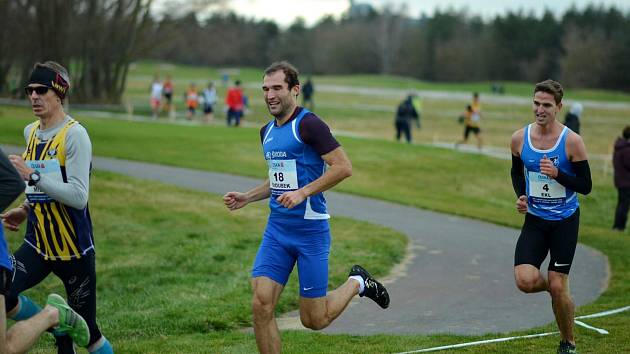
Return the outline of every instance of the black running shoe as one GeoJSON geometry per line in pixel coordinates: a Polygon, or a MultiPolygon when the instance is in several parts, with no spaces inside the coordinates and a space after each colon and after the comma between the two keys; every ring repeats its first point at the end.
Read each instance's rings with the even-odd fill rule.
{"type": "Polygon", "coordinates": [[[560,343],[557,352],[559,354],[577,354],[576,347],[576,346],[567,341],[561,341],[560,343]]]}
{"type": "Polygon", "coordinates": [[[352,276],[361,276],[364,280],[364,290],[362,294],[360,294],[361,297],[366,296],[374,301],[381,307],[384,309],[388,308],[390,301],[388,293],[385,287],[379,282],[371,276],[369,272],[359,265],[354,265],[351,269],[349,275],[352,276]]]}

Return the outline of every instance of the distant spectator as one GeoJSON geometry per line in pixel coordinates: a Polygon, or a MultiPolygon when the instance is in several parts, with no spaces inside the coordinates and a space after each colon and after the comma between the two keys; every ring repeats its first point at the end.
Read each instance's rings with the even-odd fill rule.
{"type": "Polygon", "coordinates": [[[150,89],[150,103],[152,111],[152,115],[153,119],[158,119],[159,112],[161,105],[161,101],[163,90],[163,86],[159,79],[158,75],[155,75],[152,83],[150,89]]]}
{"type": "Polygon", "coordinates": [[[404,100],[400,103],[397,109],[395,118],[396,136],[396,140],[399,141],[401,137],[404,133],[407,143],[412,143],[411,125],[411,121],[416,120],[416,124],[419,128],[419,116],[413,105],[412,100],[412,96],[410,95],[404,100]]]}
{"type": "Polygon", "coordinates": [[[416,93],[411,94],[411,100],[412,104],[416,111],[418,115],[417,124],[418,129],[422,128],[421,127],[421,118],[422,114],[423,106],[422,98],[416,93]]]}
{"type": "Polygon", "coordinates": [[[169,116],[174,117],[174,107],[172,101],[174,90],[174,86],[170,75],[167,75],[165,80],[163,84],[163,94],[165,99],[163,107],[163,110],[169,114],[169,116]]]}
{"type": "Polygon", "coordinates": [[[578,134],[580,134],[580,119],[583,109],[583,105],[577,102],[571,105],[570,112],[566,114],[564,124],[566,126],[573,131],[578,134]]]}
{"type": "Polygon", "coordinates": [[[231,88],[227,91],[226,98],[225,102],[227,107],[227,115],[226,117],[228,126],[240,126],[240,122],[243,114],[244,105],[243,98],[243,92],[241,86],[241,82],[238,80],[235,81],[235,86],[231,88]]]}
{"type": "Polygon", "coordinates": [[[313,111],[314,109],[314,103],[313,99],[314,91],[314,85],[310,77],[308,77],[307,80],[302,87],[301,92],[302,90],[303,107],[307,108],[308,110],[313,111]]]}
{"type": "Polygon", "coordinates": [[[473,93],[473,101],[471,104],[466,106],[466,109],[463,114],[463,121],[465,126],[464,131],[464,139],[455,143],[455,147],[458,148],[462,144],[467,143],[469,134],[474,133],[477,140],[477,146],[480,151],[482,150],[483,140],[482,138],[480,125],[481,121],[481,107],[479,101],[479,97],[478,93],[473,93]]]}
{"type": "Polygon", "coordinates": [[[613,228],[613,230],[624,231],[627,223],[628,213],[630,206],[630,126],[626,126],[623,131],[622,136],[617,139],[615,143],[613,156],[614,178],[614,184],[618,191],[618,200],[613,228]]]}
{"type": "Polygon", "coordinates": [[[187,115],[188,120],[192,120],[194,118],[198,104],[199,96],[195,83],[191,83],[189,87],[184,96],[185,97],[186,105],[188,110],[187,115]]]}
{"type": "Polygon", "coordinates": [[[213,83],[211,81],[207,87],[203,90],[202,95],[204,106],[204,120],[207,124],[212,121],[214,117],[214,106],[217,101],[217,93],[213,83]]]}

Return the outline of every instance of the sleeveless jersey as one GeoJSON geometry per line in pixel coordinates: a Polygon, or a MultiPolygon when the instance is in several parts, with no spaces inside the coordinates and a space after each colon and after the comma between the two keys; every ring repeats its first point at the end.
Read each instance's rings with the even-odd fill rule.
{"type": "MultiPolygon", "coordinates": [[[[26,195],[30,205],[25,241],[47,260],[68,260],[79,258],[94,248],[91,218],[88,207],[81,209],[76,209],[56,201],[35,186],[27,186],[26,195]]],[[[38,171],[47,178],[53,178],[60,183],[67,183],[66,168],[66,133],[74,125],[79,123],[71,118],[68,123],[52,138],[47,141],[40,141],[36,133],[39,128],[39,122],[34,123],[30,132],[27,149],[23,156],[28,166],[38,171]]]]}
{"type": "Polygon", "coordinates": [[[262,147],[265,159],[268,165],[268,171],[271,193],[269,204],[271,211],[269,218],[294,218],[312,220],[323,220],[331,218],[326,209],[326,203],[323,193],[319,193],[306,198],[302,203],[290,209],[286,208],[277,202],[276,198],[285,192],[297,190],[322,176],[326,168],[325,162],[313,148],[301,140],[299,130],[300,122],[309,111],[304,108],[294,119],[279,127],[275,123],[275,118],[268,124],[264,134],[262,147]]]}
{"type": "Polygon", "coordinates": [[[566,188],[559,183],[554,179],[540,173],[540,161],[545,155],[553,162],[555,167],[568,175],[575,176],[575,173],[566,153],[566,140],[569,130],[565,126],[556,143],[551,149],[545,150],[536,149],[532,144],[530,138],[531,124],[525,127],[524,135],[523,146],[521,153],[521,158],[525,167],[526,190],[528,199],[528,212],[534,215],[547,220],[562,220],[567,218],[573,214],[579,206],[577,195],[575,191],[566,188]]]}
{"type": "Polygon", "coordinates": [[[13,266],[10,257],[7,242],[4,236],[4,227],[1,220],[0,221],[0,267],[2,267],[10,271],[14,270],[13,269],[13,266]]]}

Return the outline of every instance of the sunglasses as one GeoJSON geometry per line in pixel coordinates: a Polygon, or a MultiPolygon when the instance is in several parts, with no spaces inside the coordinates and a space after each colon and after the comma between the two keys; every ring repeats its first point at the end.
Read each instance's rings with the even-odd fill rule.
{"type": "Polygon", "coordinates": [[[46,86],[41,86],[33,87],[27,86],[26,88],[25,86],[25,91],[27,95],[27,96],[31,96],[33,92],[37,93],[37,95],[45,95],[48,91],[50,88],[46,86]]]}

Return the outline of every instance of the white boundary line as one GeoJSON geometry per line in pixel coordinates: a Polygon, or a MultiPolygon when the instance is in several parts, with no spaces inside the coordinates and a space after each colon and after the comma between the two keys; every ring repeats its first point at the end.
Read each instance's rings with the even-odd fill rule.
{"type": "MultiPolygon", "coordinates": [[[[461,343],[457,344],[435,347],[404,352],[396,353],[394,354],[407,354],[428,352],[472,346],[491,343],[503,342],[518,339],[527,339],[547,336],[559,333],[560,332],[549,332],[538,334],[519,336],[499,338],[479,341],[461,343]]],[[[603,329],[597,328],[580,321],[577,319],[593,318],[611,315],[614,314],[630,310],[630,305],[620,308],[601,312],[589,315],[586,315],[575,317],[575,323],[586,328],[596,331],[602,334],[608,334],[609,332],[603,329]]]]}
{"type": "Polygon", "coordinates": [[[585,323],[578,320],[574,320],[574,323],[585,328],[593,330],[601,334],[602,334],[606,335],[610,333],[606,330],[591,326],[585,323]]]}
{"type": "Polygon", "coordinates": [[[458,348],[483,344],[501,342],[508,341],[516,339],[520,339],[533,338],[547,336],[559,333],[560,332],[547,332],[547,333],[519,336],[501,338],[486,340],[471,342],[462,343],[451,345],[430,348],[404,352],[395,354],[406,354],[427,352],[443,350],[448,349],[458,348]]]}
{"type": "Polygon", "coordinates": [[[589,315],[586,315],[575,317],[575,319],[583,319],[600,317],[618,313],[630,310],[630,305],[624,307],[612,310],[610,310],[589,315]]]}

